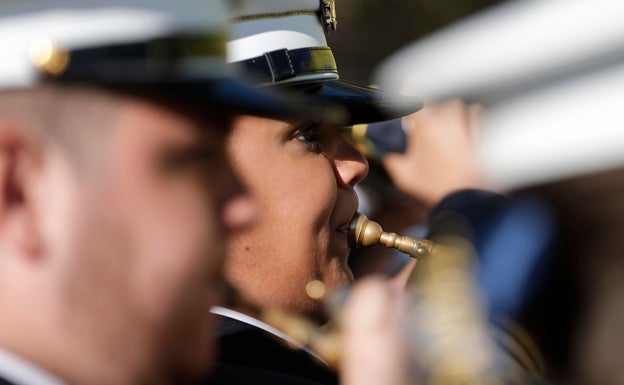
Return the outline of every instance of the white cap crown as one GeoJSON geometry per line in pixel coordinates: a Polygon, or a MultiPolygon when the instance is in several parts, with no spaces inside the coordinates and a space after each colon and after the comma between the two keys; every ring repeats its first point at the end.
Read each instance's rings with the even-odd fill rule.
{"type": "Polygon", "coordinates": [[[245,63],[264,76],[259,80],[269,83],[286,83],[338,79],[337,67],[331,50],[327,45],[326,34],[328,29],[336,28],[334,0],[255,0],[244,2],[234,13],[230,34],[231,38],[227,45],[227,62],[245,63]]]}

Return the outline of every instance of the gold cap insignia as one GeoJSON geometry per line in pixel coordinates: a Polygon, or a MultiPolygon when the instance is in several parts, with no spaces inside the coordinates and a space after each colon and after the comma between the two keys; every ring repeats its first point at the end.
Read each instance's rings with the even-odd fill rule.
{"type": "Polygon", "coordinates": [[[337,24],[336,12],[335,5],[335,0],[322,0],[321,12],[323,24],[327,30],[336,30],[337,24]]]}
{"type": "Polygon", "coordinates": [[[29,54],[32,64],[43,73],[53,76],[58,76],[62,74],[68,66],[70,57],[68,52],[58,48],[58,47],[51,39],[41,39],[33,40],[29,47],[29,54]]]}

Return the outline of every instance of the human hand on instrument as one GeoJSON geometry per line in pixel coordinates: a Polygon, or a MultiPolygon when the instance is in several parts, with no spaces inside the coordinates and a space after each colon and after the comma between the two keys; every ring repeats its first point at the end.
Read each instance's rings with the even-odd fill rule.
{"type": "Polygon", "coordinates": [[[408,144],[404,154],[390,153],[384,157],[383,164],[396,187],[424,203],[427,207],[432,208],[445,196],[454,191],[465,188],[485,188],[479,173],[478,163],[475,157],[474,148],[483,109],[477,105],[468,105],[458,99],[451,99],[440,103],[426,105],[423,109],[404,118],[404,124],[407,129],[408,144]]]}
{"type": "Polygon", "coordinates": [[[404,334],[405,324],[406,294],[402,289],[394,286],[386,280],[378,276],[371,276],[363,279],[356,283],[351,291],[341,316],[341,323],[343,348],[340,371],[341,371],[341,385],[376,385],[380,384],[397,385],[417,385],[410,376],[408,348],[404,334]]]}

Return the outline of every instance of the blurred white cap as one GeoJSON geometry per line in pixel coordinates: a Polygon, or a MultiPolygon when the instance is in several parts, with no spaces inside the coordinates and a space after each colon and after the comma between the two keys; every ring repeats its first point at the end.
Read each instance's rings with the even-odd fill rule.
{"type": "Polygon", "coordinates": [[[417,95],[428,101],[456,96],[486,106],[486,115],[478,145],[478,152],[485,175],[498,188],[511,189],[624,165],[624,22],[624,2],[617,0],[523,0],[504,3],[466,19],[409,45],[386,60],[378,69],[376,79],[380,85],[392,91],[417,95]]]}
{"type": "MultiPolygon", "coordinates": [[[[0,45],[3,51],[0,63],[0,88],[27,86],[37,82],[43,71],[62,72],[67,63],[52,63],[54,55],[60,52],[71,52],[80,49],[149,42],[157,39],[175,36],[192,35],[225,39],[225,30],[227,19],[226,6],[223,1],[209,1],[187,0],[178,1],[158,0],[143,1],[137,0],[78,0],[22,1],[2,1],[0,8],[0,45]]],[[[224,47],[216,44],[211,49],[197,52],[183,59],[185,63],[177,68],[180,72],[189,71],[201,63],[214,72],[223,60],[224,47]],[[190,65],[195,59],[195,66],[190,65]]],[[[56,61],[71,60],[71,58],[57,57],[56,61]]]]}

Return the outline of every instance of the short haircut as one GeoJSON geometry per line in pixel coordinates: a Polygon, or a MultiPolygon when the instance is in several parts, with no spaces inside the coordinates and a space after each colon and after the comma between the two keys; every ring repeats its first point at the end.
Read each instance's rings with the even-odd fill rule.
{"type": "Polygon", "coordinates": [[[27,138],[41,145],[57,144],[64,148],[77,164],[84,164],[88,157],[88,153],[94,149],[87,145],[87,139],[91,142],[102,138],[108,132],[107,127],[113,124],[122,101],[121,96],[111,92],[87,86],[73,85],[42,84],[28,89],[0,90],[0,122],[7,120],[17,122],[27,138]]]}

